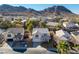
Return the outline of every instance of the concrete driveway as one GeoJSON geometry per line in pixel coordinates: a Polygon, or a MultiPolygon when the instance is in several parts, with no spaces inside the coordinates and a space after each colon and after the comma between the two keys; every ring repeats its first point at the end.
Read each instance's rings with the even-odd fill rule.
{"type": "Polygon", "coordinates": [[[44,48],[39,45],[38,47],[34,48],[28,48],[26,52],[23,53],[32,54],[57,54],[54,52],[48,51],[48,50],[44,48]]]}
{"type": "Polygon", "coordinates": [[[3,46],[4,47],[0,47],[0,54],[57,54],[54,52],[48,51],[48,50],[40,46],[40,45],[35,48],[27,48],[27,50],[23,53],[14,51],[6,42],[3,46]]]}

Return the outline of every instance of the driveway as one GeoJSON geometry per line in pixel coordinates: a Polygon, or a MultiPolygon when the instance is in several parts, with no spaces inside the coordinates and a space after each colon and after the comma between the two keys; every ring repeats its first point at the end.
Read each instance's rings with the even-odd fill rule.
{"type": "Polygon", "coordinates": [[[48,50],[40,46],[40,45],[35,48],[27,48],[27,50],[23,53],[14,51],[6,42],[3,46],[4,47],[0,47],[0,54],[57,54],[54,52],[48,51],[48,50]]]}
{"type": "Polygon", "coordinates": [[[28,48],[26,52],[23,53],[32,54],[57,54],[54,52],[48,51],[48,50],[44,48],[39,45],[40,46],[38,46],[35,48],[28,48]]]}
{"type": "Polygon", "coordinates": [[[19,52],[14,52],[10,46],[6,43],[1,47],[0,48],[0,54],[6,54],[13,53],[17,53],[19,52]]]}

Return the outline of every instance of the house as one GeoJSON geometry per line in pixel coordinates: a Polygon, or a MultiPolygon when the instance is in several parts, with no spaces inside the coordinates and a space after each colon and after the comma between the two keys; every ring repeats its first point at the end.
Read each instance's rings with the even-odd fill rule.
{"type": "Polygon", "coordinates": [[[28,20],[22,20],[21,22],[23,23],[27,21],[28,20]]]}
{"type": "Polygon", "coordinates": [[[25,20],[27,19],[26,15],[27,17],[26,13],[16,12],[12,13],[14,12],[2,12],[0,18],[4,20],[5,21],[6,20],[10,21],[14,21],[18,19],[25,20]]]}
{"type": "Polygon", "coordinates": [[[68,20],[68,18],[64,17],[66,18],[63,18],[59,21],[63,22],[67,22],[68,20]]]}
{"type": "Polygon", "coordinates": [[[36,17],[32,16],[34,17],[30,17],[30,20],[33,21],[40,21],[40,18],[36,17]]]}
{"type": "Polygon", "coordinates": [[[63,25],[65,29],[78,29],[79,27],[79,25],[77,23],[69,22],[63,22],[63,25]]]}
{"type": "Polygon", "coordinates": [[[45,25],[47,25],[49,30],[51,31],[55,29],[53,28],[55,28],[60,24],[57,22],[47,22],[47,24],[45,25]]]}
{"type": "Polygon", "coordinates": [[[0,34],[0,48],[2,46],[5,41],[5,36],[2,34],[0,34]]]}
{"type": "Polygon", "coordinates": [[[57,32],[56,30],[56,35],[58,39],[58,43],[60,40],[64,40],[67,41],[71,39],[71,35],[66,31],[62,30],[58,30],[57,32]]]}
{"type": "Polygon", "coordinates": [[[26,20],[26,16],[21,16],[17,15],[19,16],[14,15],[16,16],[9,15],[7,16],[3,16],[3,20],[14,21],[18,19],[25,20],[26,20]]]}
{"type": "Polygon", "coordinates": [[[79,46],[79,31],[74,31],[76,32],[71,32],[71,36],[73,37],[73,41],[71,41],[75,44],[78,44],[79,46]]]}
{"type": "Polygon", "coordinates": [[[45,17],[46,21],[49,22],[53,22],[57,19],[50,17],[45,17]]]}
{"type": "Polygon", "coordinates": [[[3,45],[6,40],[5,31],[6,30],[0,29],[0,47],[3,45]]]}
{"type": "Polygon", "coordinates": [[[32,43],[33,47],[37,47],[39,45],[44,42],[49,42],[50,38],[50,36],[49,32],[47,28],[33,28],[32,35],[32,39],[33,45],[32,43]]]}
{"type": "Polygon", "coordinates": [[[58,26],[60,24],[56,22],[47,22],[47,24],[45,25],[52,27],[58,26]]]}
{"type": "Polygon", "coordinates": [[[7,30],[7,40],[18,41],[23,40],[24,32],[24,28],[10,28],[8,29],[7,30]]]}
{"type": "Polygon", "coordinates": [[[24,28],[11,28],[7,29],[6,33],[8,34],[6,36],[8,45],[14,50],[20,51],[18,50],[25,51],[27,49],[27,45],[25,41],[24,40],[24,28]],[[10,43],[11,43],[11,44],[10,45],[10,43]]]}
{"type": "Polygon", "coordinates": [[[47,40],[47,43],[50,39],[50,36],[49,32],[47,28],[33,28],[32,35],[33,36],[32,39],[33,37],[32,41],[35,42],[46,42],[47,40]]]}

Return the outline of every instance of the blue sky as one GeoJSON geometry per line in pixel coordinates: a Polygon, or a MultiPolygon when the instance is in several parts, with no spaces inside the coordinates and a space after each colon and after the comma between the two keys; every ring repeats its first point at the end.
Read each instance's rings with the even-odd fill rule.
{"type": "Polygon", "coordinates": [[[49,7],[56,5],[62,5],[69,9],[70,10],[74,13],[79,14],[79,4],[12,4],[10,5],[17,6],[23,6],[27,8],[32,8],[36,10],[42,10],[49,7]]]}

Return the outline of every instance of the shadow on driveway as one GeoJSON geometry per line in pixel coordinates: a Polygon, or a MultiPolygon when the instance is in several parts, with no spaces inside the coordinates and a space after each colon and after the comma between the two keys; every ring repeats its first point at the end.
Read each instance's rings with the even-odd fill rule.
{"type": "Polygon", "coordinates": [[[14,51],[24,53],[27,49],[27,47],[26,42],[22,41],[15,42],[13,41],[7,41],[7,43],[13,50],[14,51]]]}

